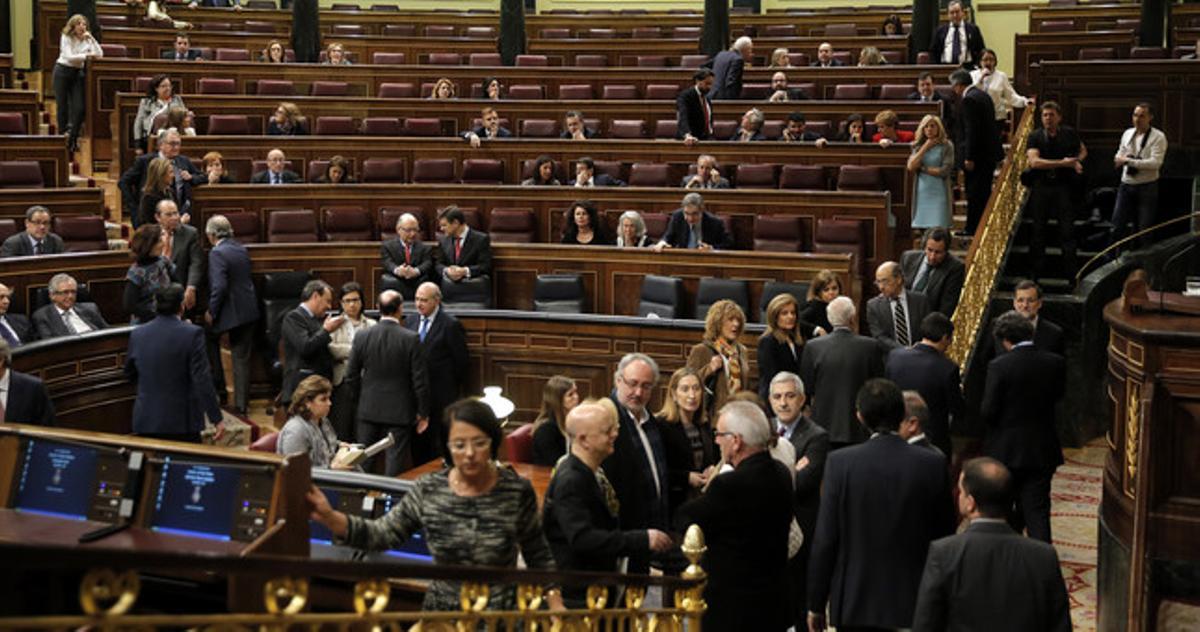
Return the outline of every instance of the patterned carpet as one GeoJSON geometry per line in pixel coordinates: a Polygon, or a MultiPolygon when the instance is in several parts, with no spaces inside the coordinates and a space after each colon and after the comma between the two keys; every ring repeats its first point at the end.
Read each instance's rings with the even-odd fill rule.
{"type": "Polygon", "coordinates": [[[1096,577],[1098,533],[1098,509],[1102,494],[1102,470],[1107,449],[1102,437],[1079,449],[1068,449],[1064,451],[1065,464],[1058,469],[1052,485],[1052,527],[1053,541],[1058,553],[1071,604],[1071,613],[1076,632],[1091,632],[1095,630],[1097,610],[1096,577]]]}

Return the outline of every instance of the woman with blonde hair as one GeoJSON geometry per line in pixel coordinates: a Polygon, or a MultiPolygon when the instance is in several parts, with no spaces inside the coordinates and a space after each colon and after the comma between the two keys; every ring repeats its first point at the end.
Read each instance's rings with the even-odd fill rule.
{"type": "Polygon", "coordinates": [[[705,406],[705,395],[699,374],[693,369],[685,367],[677,370],[671,375],[662,408],[655,415],[663,424],[663,440],[668,468],[669,495],[671,512],[683,502],[698,495],[712,473],[710,469],[717,461],[719,456],[715,450],[714,431],[705,406]]]}
{"type": "Polygon", "coordinates": [[[795,296],[785,292],[774,297],[768,304],[766,315],[767,328],[760,338],[758,346],[757,359],[759,373],[758,380],[758,393],[763,402],[769,403],[770,381],[777,373],[785,371],[799,374],[800,362],[804,341],[800,331],[799,316],[799,303],[795,296]]]}
{"type": "Polygon", "coordinates": [[[907,163],[907,170],[915,174],[913,217],[911,224],[912,228],[950,227],[952,222],[952,206],[953,202],[952,187],[955,174],[954,167],[954,147],[947,135],[940,119],[935,115],[926,115],[921,122],[912,145],[913,151],[907,163]]]}
{"type": "Polygon", "coordinates": [[[84,70],[86,62],[93,58],[103,57],[103,50],[90,32],[87,18],[80,13],[70,17],[62,30],[60,38],[60,52],[55,64],[53,76],[58,133],[67,135],[69,151],[78,151],[78,140],[85,115],[85,90],[86,84],[84,70]]]}
{"type": "Polygon", "coordinates": [[[352,63],[349,59],[342,44],[335,42],[329,44],[325,50],[325,59],[321,64],[328,65],[351,65],[352,63]]]}
{"type": "Polygon", "coordinates": [[[830,270],[821,270],[814,277],[809,286],[807,301],[800,311],[799,318],[800,333],[806,340],[828,334],[833,330],[827,315],[827,308],[829,303],[840,295],[841,284],[839,278],[830,270]]]}
{"type": "Polygon", "coordinates": [[[456,84],[448,78],[443,77],[438,79],[434,84],[429,98],[433,100],[446,100],[456,98],[456,84]]]}
{"type": "Polygon", "coordinates": [[[772,52],[768,68],[775,69],[788,68],[792,67],[789,56],[789,49],[781,47],[776,49],[772,52]]]}
{"type": "Polygon", "coordinates": [[[540,413],[534,421],[535,426],[533,436],[533,462],[538,465],[554,466],[560,458],[566,454],[567,448],[566,416],[581,400],[574,380],[568,376],[556,375],[548,379],[544,387],[540,413]]]}
{"type": "Polygon", "coordinates": [[[159,157],[151,160],[147,167],[145,182],[136,217],[130,218],[131,223],[135,227],[156,222],[155,215],[158,203],[165,199],[169,199],[174,201],[181,215],[188,213],[190,209],[190,201],[185,198],[176,198],[175,175],[175,169],[171,161],[165,158],[159,157]]]}
{"type": "Polygon", "coordinates": [[[704,340],[691,349],[686,366],[697,372],[710,402],[707,408],[710,416],[724,405],[731,395],[746,388],[749,377],[747,350],[738,340],[745,326],[746,318],[742,308],[730,299],[716,301],[709,309],[706,316],[704,340]]]}
{"type": "Polygon", "coordinates": [[[877,47],[873,46],[868,46],[861,49],[858,64],[859,67],[887,65],[887,61],[877,47]]]}
{"type": "Polygon", "coordinates": [[[267,135],[295,136],[296,135],[308,135],[307,121],[296,104],[291,102],[281,102],[278,106],[268,124],[267,135]]]}

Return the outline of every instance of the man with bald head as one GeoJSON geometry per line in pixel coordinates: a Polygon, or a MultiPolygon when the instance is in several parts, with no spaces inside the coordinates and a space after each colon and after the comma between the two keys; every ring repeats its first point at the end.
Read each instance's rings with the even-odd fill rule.
{"type": "Polygon", "coordinates": [[[922,293],[905,289],[903,273],[899,264],[893,261],[886,261],[877,268],[875,284],[880,293],[867,302],[867,318],[871,335],[882,343],[889,349],[908,347],[919,340],[918,330],[921,323],[930,310],[926,296],[922,293]]]}
{"type": "Polygon", "coordinates": [[[158,203],[155,210],[155,219],[162,230],[162,255],[174,264],[172,280],[185,287],[183,306],[185,314],[197,305],[197,289],[202,285],[204,270],[204,255],[197,229],[182,222],[180,212],[175,202],[166,197],[158,203]]]}
{"type": "Polygon", "coordinates": [[[379,324],[357,334],[353,341],[345,379],[356,393],[358,405],[356,432],[356,442],[369,445],[391,434],[395,442],[386,452],[385,476],[393,476],[412,467],[410,447],[414,433],[424,433],[428,425],[430,406],[430,390],[426,363],[418,335],[406,329],[399,320],[402,311],[403,296],[395,290],[385,290],[379,297],[379,324]]]}
{"type": "MultiPolygon", "coordinates": [[[[619,569],[620,560],[633,554],[648,555],[651,551],[664,552],[674,546],[671,538],[660,529],[621,529],[616,494],[601,464],[613,451],[619,432],[616,410],[609,401],[588,400],[569,411],[565,421],[571,448],[569,453],[557,464],[546,492],[543,511],[543,528],[559,570],[613,572],[619,569]]],[[[586,590],[581,586],[563,587],[564,602],[570,607],[583,607],[586,590]]]]}
{"type": "Polygon", "coordinates": [[[269,151],[267,155],[267,169],[253,174],[250,181],[251,184],[264,184],[273,185],[303,183],[302,178],[296,173],[286,168],[286,157],[283,151],[277,147],[269,151]]]}
{"type": "Polygon", "coordinates": [[[30,321],[23,314],[10,314],[9,309],[11,305],[12,291],[8,286],[0,283],[0,338],[8,343],[10,347],[15,348],[36,340],[36,332],[30,321]]]}
{"type": "Polygon", "coordinates": [[[431,431],[418,437],[414,444],[414,457],[418,463],[442,456],[447,430],[446,424],[442,423],[441,414],[446,407],[460,398],[463,386],[467,380],[469,356],[464,327],[455,316],[441,309],[442,293],[437,283],[427,281],[419,285],[415,293],[416,313],[406,315],[405,328],[417,333],[426,363],[431,395],[430,423],[431,431]]]}
{"type": "Polygon", "coordinates": [[[381,245],[381,257],[383,269],[381,288],[398,290],[407,299],[413,298],[419,285],[431,278],[434,265],[432,247],[421,239],[420,226],[416,217],[410,213],[405,213],[397,219],[395,228],[397,237],[386,241],[381,245]]]}

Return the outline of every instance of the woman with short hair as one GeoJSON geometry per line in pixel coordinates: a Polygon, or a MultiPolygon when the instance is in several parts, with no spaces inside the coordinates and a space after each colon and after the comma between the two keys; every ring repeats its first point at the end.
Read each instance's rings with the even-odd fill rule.
{"type": "Polygon", "coordinates": [[[747,388],[749,379],[749,367],[746,348],[738,340],[745,327],[746,317],[741,307],[732,300],[722,299],[712,304],[706,314],[704,340],[691,349],[686,365],[699,375],[710,402],[707,410],[711,418],[736,393],[747,388]]]}
{"type": "Polygon", "coordinates": [[[647,247],[651,246],[651,240],[648,236],[644,220],[639,212],[635,210],[626,210],[619,218],[619,228],[615,246],[626,248],[636,248],[647,247]]]}
{"type": "Polygon", "coordinates": [[[148,223],[139,227],[130,241],[130,251],[135,260],[127,271],[123,302],[124,309],[131,314],[131,323],[135,325],[145,323],[155,318],[154,295],[160,289],[170,285],[175,266],[163,254],[162,228],[156,223],[148,223]]]}
{"type": "Polygon", "coordinates": [[[343,443],[338,440],[337,434],[328,418],[331,407],[332,383],[321,375],[311,375],[300,382],[294,390],[288,409],[289,418],[277,437],[276,452],[283,455],[302,453],[308,454],[312,468],[352,469],[334,464],[334,459],[343,443]]]}

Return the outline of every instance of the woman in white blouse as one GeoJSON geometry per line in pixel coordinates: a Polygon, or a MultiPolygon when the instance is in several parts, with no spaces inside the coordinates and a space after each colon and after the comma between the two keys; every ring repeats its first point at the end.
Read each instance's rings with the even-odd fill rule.
{"type": "Polygon", "coordinates": [[[53,81],[57,110],[57,123],[60,133],[67,134],[71,151],[78,151],[78,140],[85,113],[85,88],[84,65],[90,58],[103,56],[103,52],[99,44],[90,33],[87,18],[81,14],[76,14],[69,18],[60,38],[60,53],[57,59],[53,75],[53,81]]]}
{"type": "Polygon", "coordinates": [[[985,49],[982,54],[979,68],[971,71],[971,76],[975,87],[985,91],[991,98],[995,106],[996,121],[1006,121],[1011,108],[1025,108],[1029,100],[1016,92],[1013,88],[1009,78],[1006,73],[996,68],[997,62],[997,55],[993,49],[985,49]]]}
{"type": "Polygon", "coordinates": [[[364,303],[364,289],[356,282],[347,282],[341,288],[341,307],[345,318],[339,328],[331,332],[329,348],[334,360],[332,379],[332,410],[329,415],[338,437],[348,440],[353,437],[353,418],[354,410],[353,393],[350,385],[345,382],[345,376],[353,339],[355,335],[377,324],[377,321],[363,315],[364,303]]]}

